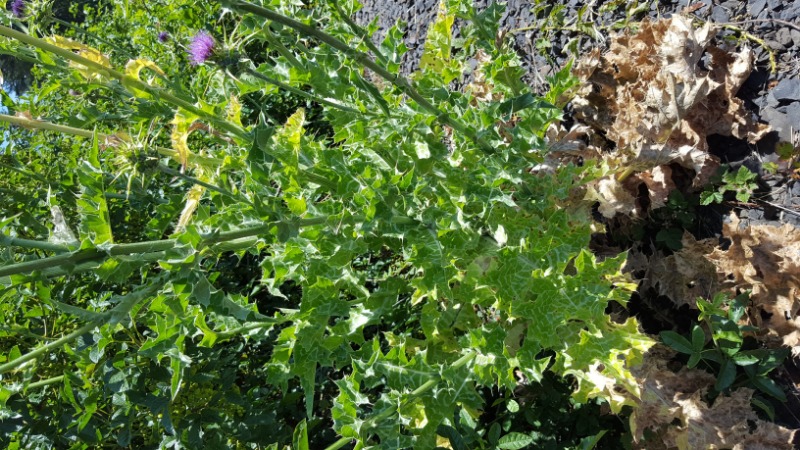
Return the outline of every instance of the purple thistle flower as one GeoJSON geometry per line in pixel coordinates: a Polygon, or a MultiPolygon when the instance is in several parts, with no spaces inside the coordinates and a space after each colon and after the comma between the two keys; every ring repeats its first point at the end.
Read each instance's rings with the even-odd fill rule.
{"type": "Polygon", "coordinates": [[[9,7],[10,10],[15,17],[20,18],[24,15],[26,7],[24,0],[13,0],[9,7]]]}
{"type": "Polygon", "coordinates": [[[211,35],[204,31],[199,31],[194,37],[188,48],[190,56],[190,63],[193,65],[198,65],[203,63],[210,58],[213,52],[215,41],[211,35]]]}
{"type": "Polygon", "coordinates": [[[165,31],[163,31],[158,34],[158,38],[159,42],[164,43],[168,41],[170,37],[169,33],[165,31]]]}

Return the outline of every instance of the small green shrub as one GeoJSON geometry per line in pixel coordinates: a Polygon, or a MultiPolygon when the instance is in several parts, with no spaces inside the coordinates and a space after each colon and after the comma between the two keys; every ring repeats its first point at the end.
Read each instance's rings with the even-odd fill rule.
{"type": "Polygon", "coordinates": [[[759,328],[739,324],[746,311],[749,293],[744,293],[731,300],[724,293],[717,293],[710,302],[699,297],[697,303],[700,311],[699,320],[701,324],[694,324],[689,339],[673,331],[665,331],[660,334],[664,343],[681,353],[689,356],[687,364],[688,368],[701,367],[717,375],[717,380],[710,397],[715,397],[720,393],[743,386],[755,389],[781,401],[786,401],[785,395],[773,380],[769,378],[769,373],[781,365],[790,350],[784,348],[774,349],[761,348],[757,341],[747,334],[757,332],[759,328]]]}

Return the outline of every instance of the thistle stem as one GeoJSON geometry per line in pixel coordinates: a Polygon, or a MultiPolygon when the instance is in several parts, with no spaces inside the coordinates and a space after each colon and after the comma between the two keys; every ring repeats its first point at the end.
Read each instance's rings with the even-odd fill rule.
{"type": "MultiPolygon", "coordinates": [[[[0,114],[0,121],[27,128],[39,129],[52,131],[89,138],[93,138],[95,132],[93,131],[56,124],[44,121],[15,116],[0,114]]],[[[98,134],[101,139],[107,138],[107,136],[102,134],[98,134]]]]}
{"type": "MultiPolygon", "coordinates": [[[[178,244],[177,238],[160,240],[110,245],[102,249],[94,248],[83,249],[72,253],[56,255],[31,261],[27,261],[0,267],[0,277],[6,277],[19,274],[28,274],[38,271],[44,271],[56,269],[54,273],[59,274],[58,268],[74,268],[78,267],[82,270],[88,270],[93,266],[85,264],[91,262],[97,263],[111,257],[137,254],[142,259],[148,261],[159,255],[152,255],[175,248],[178,244]]],[[[280,223],[301,227],[306,227],[326,224],[334,218],[331,216],[316,217],[264,223],[256,226],[241,229],[203,235],[199,248],[208,247],[218,244],[245,238],[268,234],[273,227],[280,223]]],[[[409,225],[415,223],[414,219],[404,216],[395,216],[390,219],[391,223],[399,225],[409,225]]],[[[356,215],[337,221],[337,223],[357,223],[366,221],[366,216],[356,215]]],[[[252,245],[250,241],[244,240],[236,244],[246,247],[252,245]]]]}
{"type": "Polygon", "coordinates": [[[435,106],[426,99],[414,88],[409,80],[402,76],[393,74],[372,60],[370,56],[351,47],[346,43],[327,33],[266,8],[241,0],[231,0],[230,5],[235,9],[256,15],[291,28],[307,36],[313,37],[326,44],[342,52],[363,66],[398,88],[425,110],[434,115],[441,124],[451,127],[457,132],[473,140],[479,147],[488,152],[493,151],[491,146],[461,122],[453,118],[448,114],[435,106]]]}
{"type": "Polygon", "coordinates": [[[98,324],[95,320],[82,326],[70,333],[57,340],[36,349],[18,358],[1,365],[0,366],[0,374],[2,374],[20,367],[25,363],[38,357],[69,342],[94,329],[98,324]]]}
{"type": "Polygon", "coordinates": [[[19,247],[23,248],[59,252],[69,252],[69,247],[61,244],[57,244],[45,241],[32,240],[28,239],[13,237],[5,235],[0,235],[0,245],[11,247],[19,247]]]}
{"type": "Polygon", "coordinates": [[[125,86],[145,91],[155,97],[165,100],[173,105],[186,110],[213,123],[220,128],[246,141],[251,141],[251,136],[245,130],[234,124],[206,112],[192,104],[160,88],[154,87],[136,78],[129,76],[102,64],[83,57],[68,50],[49,43],[42,39],[34,37],[5,26],[0,25],[0,35],[15,39],[26,44],[30,45],[86,67],[96,73],[122,82],[125,86]]]}
{"type": "Polygon", "coordinates": [[[310,100],[314,102],[347,112],[359,115],[365,115],[363,112],[335,102],[315,96],[302,90],[286,84],[265,75],[253,69],[247,69],[246,72],[254,77],[287,91],[310,100]]]}
{"type": "Polygon", "coordinates": [[[64,380],[65,375],[60,375],[62,376],[57,376],[31,383],[26,386],[26,390],[33,389],[53,384],[59,383],[64,380]]]}
{"type": "Polygon", "coordinates": [[[237,201],[241,201],[251,206],[253,205],[248,199],[241,195],[237,195],[229,191],[215,185],[203,181],[197,178],[187,175],[162,164],[157,165],[157,169],[168,175],[177,177],[223,195],[237,201]]]}
{"type": "Polygon", "coordinates": [[[352,20],[342,9],[338,1],[339,0],[332,0],[333,5],[340,17],[356,35],[361,38],[365,45],[370,49],[381,64],[388,65],[388,59],[375,45],[372,41],[366,30],[361,27],[352,20]]]}

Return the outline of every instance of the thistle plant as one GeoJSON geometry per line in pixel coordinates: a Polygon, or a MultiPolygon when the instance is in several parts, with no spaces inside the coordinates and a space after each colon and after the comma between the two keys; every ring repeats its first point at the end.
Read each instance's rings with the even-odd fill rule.
{"type": "MultiPolygon", "coordinates": [[[[4,213],[0,301],[20,306],[3,312],[3,329],[14,330],[14,345],[3,344],[0,374],[20,388],[6,393],[6,399],[34,386],[56,390],[59,401],[40,429],[68,429],[72,440],[90,444],[114,437],[120,445],[246,446],[276,443],[335,449],[348,445],[435,448],[439,427],[480,419],[482,385],[512,390],[521,380],[536,381],[547,371],[574,377],[576,401],[603,398],[615,412],[632,403],[639,390],[629,370],[653,342],[639,332],[635,318],[617,324],[604,312],[611,300],[625,305],[630,287],[619,272],[625,256],[600,261],[587,250],[591,229],[590,205],[580,202],[582,183],[595,175],[590,167],[561,166],[552,176],[535,175],[528,169],[543,160],[546,126],[560,118],[562,105],[551,105],[519,87],[519,62],[508,46],[496,46],[497,24],[463,0],[445,1],[426,43],[423,69],[410,80],[398,74],[397,64],[405,50],[398,27],[378,46],[364,44],[365,31],[343,18],[352,13],[350,2],[306,9],[283,1],[267,7],[239,0],[227,3],[225,20],[235,21],[234,38],[242,42],[236,65],[218,64],[212,34],[199,32],[188,47],[194,79],[173,62],[133,59],[121,70],[98,49],[53,37],[50,42],[0,26],[0,34],[32,49],[49,70],[64,71],[90,88],[99,85],[115,101],[86,129],[41,120],[32,140],[52,131],[71,135],[76,177],[48,181],[58,190],[72,193],[61,207],[76,228],[77,249],[47,241],[47,218],[4,213]],[[487,101],[450,88],[445,80],[459,73],[479,50],[487,54],[484,83],[497,94],[487,101]],[[119,181],[131,160],[154,162],[139,191],[119,181]],[[256,100],[265,96],[291,95],[305,104],[279,117],[256,100]],[[320,110],[330,133],[310,134],[311,109],[320,110]],[[457,48],[450,28],[457,15],[471,20],[457,48]],[[12,324],[26,320],[58,345],[44,343],[12,324]],[[126,158],[102,157],[101,144],[114,135],[120,142],[109,150],[126,158]],[[332,428],[309,443],[308,430],[326,423],[332,428]],[[381,268],[366,263],[380,256],[381,268]]],[[[547,98],[560,98],[563,79],[555,81],[547,98]]]]}
{"type": "Polygon", "coordinates": [[[25,15],[26,9],[26,4],[24,0],[12,0],[9,5],[9,9],[16,18],[21,18],[25,15]]]}
{"type": "Polygon", "coordinates": [[[188,50],[190,57],[190,63],[193,65],[198,65],[204,63],[213,55],[215,44],[213,37],[208,33],[204,31],[199,31],[193,38],[191,43],[188,48],[188,50]]]}

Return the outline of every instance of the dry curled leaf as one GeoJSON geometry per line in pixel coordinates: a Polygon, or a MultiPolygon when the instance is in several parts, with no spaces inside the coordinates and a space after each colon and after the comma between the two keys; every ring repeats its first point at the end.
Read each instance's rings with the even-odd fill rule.
{"type": "Polygon", "coordinates": [[[715,377],[705,371],[683,367],[676,372],[669,368],[669,361],[674,357],[674,351],[658,344],[645,355],[643,364],[633,371],[641,387],[641,398],[630,420],[635,447],[641,449],[666,448],[683,450],[706,449],[732,449],[736,450],[759,449],[792,449],[795,431],[759,419],[749,403],[754,391],[747,388],[740,388],[732,392],[729,396],[721,395],[710,405],[704,399],[707,392],[715,383],[715,377]],[[644,439],[646,430],[648,438],[644,439]]]}
{"type": "Polygon", "coordinates": [[[644,212],[631,207],[630,197],[621,194],[620,189],[627,189],[630,196],[636,196],[642,183],[648,188],[651,208],[662,207],[669,193],[678,184],[664,177],[671,175],[668,165],[676,164],[694,173],[691,188],[697,189],[705,185],[718,166],[718,159],[707,153],[707,137],[712,134],[732,136],[754,142],[762,137],[769,129],[766,125],[757,123],[735,95],[752,69],[753,54],[748,48],[733,52],[710,44],[718,29],[710,23],[696,29],[689,18],[679,15],[667,20],[643,23],[638,32],[632,35],[622,34],[613,38],[608,53],[591,52],[576,65],[575,73],[585,85],[573,101],[576,119],[589,125],[596,132],[604,135],[613,145],[606,153],[617,165],[620,180],[626,180],[633,175],[638,181],[617,187],[607,186],[608,182],[598,182],[595,190],[599,195],[602,212],[607,218],[617,214],[635,214],[644,212]]]}
{"type": "Polygon", "coordinates": [[[800,231],[787,223],[780,227],[768,225],[746,225],[733,215],[728,223],[724,224],[723,235],[732,242],[726,250],[718,248],[708,254],[707,259],[716,265],[719,279],[723,282],[723,286],[733,292],[750,290],[752,307],[756,312],[751,315],[755,324],[763,330],[780,339],[782,344],[791,347],[796,355],[800,353],[800,231]]]}
{"type": "Polygon", "coordinates": [[[705,254],[711,251],[716,243],[716,239],[697,241],[688,233],[684,233],[682,240],[682,249],[668,256],[657,250],[650,259],[646,274],[640,287],[643,291],[652,287],[659,295],[668,297],[676,306],[687,305],[696,310],[697,297],[710,298],[718,289],[717,272],[714,264],[705,258],[705,254]]]}

